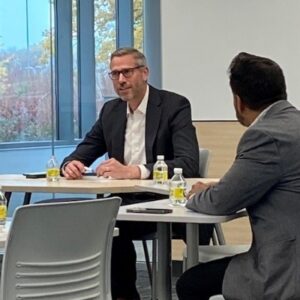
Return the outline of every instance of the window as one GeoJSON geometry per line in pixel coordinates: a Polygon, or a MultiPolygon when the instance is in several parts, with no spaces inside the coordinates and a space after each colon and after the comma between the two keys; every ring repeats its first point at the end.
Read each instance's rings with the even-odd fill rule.
{"type": "Polygon", "coordinates": [[[0,1],[0,96],[0,143],[49,140],[51,136],[51,62],[49,39],[49,33],[51,29],[52,4],[48,1],[34,0],[12,0],[8,2],[6,1],[0,1]]]}
{"type": "Polygon", "coordinates": [[[122,18],[124,5],[133,9],[132,18],[134,37],[134,46],[142,50],[143,40],[143,0],[123,1],[101,0],[12,0],[8,2],[0,1],[0,148],[27,147],[42,145],[50,145],[52,140],[56,143],[72,144],[82,137],[95,121],[104,102],[115,96],[111,81],[107,75],[109,58],[110,53],[115,50],[118,44],[118,39],[122,39],[127,33],[122,32],[122,36],[117,38],[117,17],[122,18]]]}

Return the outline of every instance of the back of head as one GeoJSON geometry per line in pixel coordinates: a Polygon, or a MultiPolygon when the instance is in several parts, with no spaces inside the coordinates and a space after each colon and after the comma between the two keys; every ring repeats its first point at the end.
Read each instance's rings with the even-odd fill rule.
{"type": "Polygon", "coordinates": [[[137,61],[137,65],[142,66],[147,66],[147,63],[146,58],[143,53],[138,50],[134,48],[128,47],[123,47],[125,48],[120,48],[116,50],[111,54],[110,61],[112,61],[114,57],[119,57],[127,55],[132,55],[136,60],[137,61]]]}
{"type": "Polygon", "coordinates": [[[228,71],[230,79],[230,84],[233,94],[238,95],[241,99],[250,109],[257,110],[261,110],[275,102],[281,100],[286,100],[287,98],[285,79],[282,70],[278,64],[270,59],[242,52],[241,51],[232,61],[228,71]]]}

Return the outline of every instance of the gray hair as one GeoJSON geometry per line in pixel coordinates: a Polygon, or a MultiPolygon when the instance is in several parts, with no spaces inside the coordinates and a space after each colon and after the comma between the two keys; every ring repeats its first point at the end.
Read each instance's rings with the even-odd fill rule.
{"type": "Polygon", "coordinates": [[[110,62],[112,61],[114,57],[119,57],[127,55],[133,55],[136,60],[137,60],[137,64],[140,66],[147,66],[147,62],[146,58],[143,53],[138,50],[134,48],[128,47],[123,47],[125,48],[120,48],[116,50],[111,54],[110,58],[110,62]]]}

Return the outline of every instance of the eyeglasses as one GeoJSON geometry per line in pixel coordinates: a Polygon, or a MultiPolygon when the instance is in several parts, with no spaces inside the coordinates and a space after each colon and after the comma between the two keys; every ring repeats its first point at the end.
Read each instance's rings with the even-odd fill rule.
{"type": "Polygon", "coordinates": [[[113,80],[118,80],[121,73],[125,78],[130,78],[133,74],[135,69],[138,69],[144,67],[144,65],[140,65],[135,67],[123,69],[119,71],[116,70],[109,73],[108,72],[109,77],[113,80]]]}

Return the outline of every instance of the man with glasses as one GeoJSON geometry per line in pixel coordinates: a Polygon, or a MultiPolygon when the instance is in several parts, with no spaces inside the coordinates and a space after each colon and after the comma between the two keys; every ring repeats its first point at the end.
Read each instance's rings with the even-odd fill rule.
{"type": "MultiPolygon", "coordinates": [[[[149,72],[145,56],[135,48],[121,48],[112,53],[110,64],[111,71],[109,75],[112,80],[115,91],[119,97],[104,104],[98,120],[73,153],[63,161],[62,173],[68,179],[77,179],[82,177],[86,166],[90,166],[96,159],[107,153],[109,158],[98,165],[95,171],[98,176],[110,177],[120,179],[151,178],[153,168],[157,155],[164,155],[168,166],[169,178],[173,175],[173,169],[177,167],[182,168],[184,177],[199,177],[199,152],[195,129],[192,124],[190,103],[186,98],[171,92],[156,89],[147,83],[149,72]]],[[[140,299],[135,285],[136,277],[136,256],[132,240],[157,230],[154,223],[117,222],[120,229],[120,235],[113,240],[112,261],[112,293],[113,299],[140,299]]],[[[162,196],[146,193],[120,194],[123,201],[123,205],[158,199],[162,196]]],[[[208,244],[211,233],[211,225],[201,229],[200,243],[208,244]]],[[[178,230],[184,232],[182,225],[178,230]]]]}

